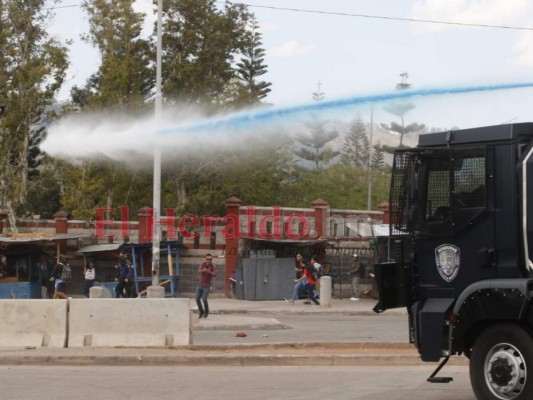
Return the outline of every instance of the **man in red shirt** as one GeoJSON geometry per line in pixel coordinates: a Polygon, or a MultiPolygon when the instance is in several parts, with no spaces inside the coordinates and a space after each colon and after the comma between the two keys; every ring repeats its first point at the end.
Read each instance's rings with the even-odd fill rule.
{"type": "Polygon", "coordinates": [[[304,295],[316,305],[320,304],[315,295],[314,291],[316,284],[316,278],[318,270],[321,266],[316,261],[316,257],[312,257],[309,264],[304,270],[304,274],[307,278],[307,282],[303,288],[304,295]]]}
{"type": "Polygon", "coordinates": [[[209,252],[206,256],[206,260],[200,265],[198,270],[199,276],[199,283],[196,290],[196,301],[198,308],[199,314],[199,318],[207,318],[209,314],[209,308],[207,299],[212,283],[212,279],[217,273],[215,265],[212,262],[212,256],[209,252]]]}

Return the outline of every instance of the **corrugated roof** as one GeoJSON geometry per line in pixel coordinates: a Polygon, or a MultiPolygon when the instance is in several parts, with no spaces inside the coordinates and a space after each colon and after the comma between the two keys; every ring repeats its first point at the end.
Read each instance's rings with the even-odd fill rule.
{"type": "Polygon", "coordinates": [[[63,234],[59,234],[39,233],[35,232],[30,235],[25,236],[22,234],[15,236],[0,236],[0,242],[5,243],[11,244],[30,243],[36,243],[44,241],[52,241],[67,240],[92,237],[92,234],[71,234],[67,233],[63,234]]]}
{"type": "Polygon", "coordinates": [[[117,250],[124,244],[120,243],[113,243],[109,244],[101,244],[85,246],[79,249],[78,252],[81,253],[89,253],[98,252],[115,251],[117,250]]]}

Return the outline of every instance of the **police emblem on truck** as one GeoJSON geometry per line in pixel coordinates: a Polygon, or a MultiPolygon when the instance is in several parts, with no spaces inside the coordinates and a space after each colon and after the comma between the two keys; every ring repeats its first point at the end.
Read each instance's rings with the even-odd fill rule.
{"type": "Polygon", "coordinates": [[[457,246],[450,244],[444,244],[439,246],[435,249],[435,253],[437,269],[440,275],[446,282],[450,282],[455,279],[459,271],[460,265],[460,250],[457,246]]]}

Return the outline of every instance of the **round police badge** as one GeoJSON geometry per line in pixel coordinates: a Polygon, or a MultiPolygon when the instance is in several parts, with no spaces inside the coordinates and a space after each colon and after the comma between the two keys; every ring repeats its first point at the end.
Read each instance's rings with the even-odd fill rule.
{"type": "Polygon", "coordinates": [[[459,271],[460,265],[460,250],[457,246],[450,244],[444,244],[439,246],[435,249],[435,253],[437,269],[440,275],[446,282],[450,282],[455,279],[459,271]]]}

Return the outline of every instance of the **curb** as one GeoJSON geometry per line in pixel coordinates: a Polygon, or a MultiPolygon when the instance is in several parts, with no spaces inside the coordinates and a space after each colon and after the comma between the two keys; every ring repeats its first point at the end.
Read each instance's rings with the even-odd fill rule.
{"type": "MultiPolygon", "coordinates": [[[[271,344],[190,346],[163,348],[95,348],[73,349],[13,349],[0,351],[0,365],[50,365],[83,366],[105,365],[122,366],[288,366],[406,366],[439,364],[422,362],[413,346],[407,343],[380,343],[364,342],[342,343],[289,343],[271,344]]],[[[468,360],[463,357],[452,357],[449,365],[468,365],[468,360]]]]}

